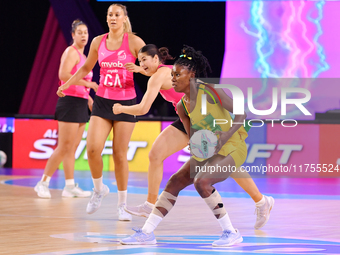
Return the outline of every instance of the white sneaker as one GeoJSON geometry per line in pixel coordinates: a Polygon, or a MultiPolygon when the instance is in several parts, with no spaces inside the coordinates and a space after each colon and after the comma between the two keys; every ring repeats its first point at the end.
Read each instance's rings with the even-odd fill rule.
{"type": "Polygon", "coordinates": [[[109,194],[109,189],[107,185],[104,185],[102,191],[98,192],[94,189],[93,190],[93,194],[87,206],[86,212],[89,214],[91,214],[97,211],[101,205],[101,203],[104,197],[108,194],[109,194]]]}
{"type": "Polygon", "coordinates": [[[263,227],[268,221],[270,216],[270,212],[274,205],[274,198],[270,196],[269,197],[264,195],[265,200],[265,204],[259,207],[256,206],[255,213],[257,216],[256,222],[254,226],[255,229],[259,229],[263,227]]]}
{"type": "Polygon", "coordinates": [[[233,233],[229,230],[224,230],[220,239],[213,242],[212,245],[212,246],[223,247],[231,246],[235,244],[241,243],[243,240],[243,238],[240,233],[237,229],[235,229],[236,233],[233,233]]]}
{"type": "Polygon", "coordinates": [[[34,189],[37,193],[38,196],[42,198],[51,198],[51,195],[48,187],[49,183],[41,181],[39,181],[34,188],[34,189]]]}
{"type": "Polygon", "coordinates": [[[124,208],[126,206],[125,203],[120,204],[117,208],[118,212],[118,217],[119,221],[131,221],[132,219],[132,215],[126,212],[124,208]]]}
{"type": "Polygon", "coordinates": [[[137,206],[126,206],[124,207],[125,211],[131,214],[136,216],[145,217],[147,218],[151,213],[153,209],[153,208],[150,207],[145,203],[142,204],[137,206]]]}
{"type": "Polygon", "coordinates": [[[88,191],[85,191],[80,188],[77,183],[76,183],[74,188],[71,189],[66,186],[64,188],[62,193],[62,197],[67,197],[69,198],[74,197],[78,197],[82,198],[89,197],[91,196],[92,192],[88,191]]]}
{"type": "Polygon", "coordinates": [[[157,244],[157,242],[155,238],[154,233],[152,232],[149,234],[143,233],[141,229],[139,229],[133,228],[134,231],[136,231],[136,233],[128,237],[121,240],[120,243],[126,245],[150,245],[157,244]]]}

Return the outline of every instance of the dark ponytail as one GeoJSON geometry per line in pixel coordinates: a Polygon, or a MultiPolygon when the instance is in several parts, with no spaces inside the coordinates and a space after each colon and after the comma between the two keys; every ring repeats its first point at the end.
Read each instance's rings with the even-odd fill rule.
{"type": "Polygon", "coordinates": [[[167,60],[173,60],[174,58],[169,54],[169,50],[165,47],[161,47],[159,50],[156,45],[152,44],[147,44],[139,50],[139,53],[145,53],[149,56],[154,57],[156,54],[163,65],[166,61],[167,60]]]}
{"type": "MultiPolygon", "coordinates": [[[[75,32],[78,26],[81,25],[85,25],[87,28],[87,26],[84,22],[79,19],[77,19],[73,21],[71,27],[71,34],[75,34],[75,32]]],[[[71,46],[74,42],[73,40],[73,38],[70,43],[71,46]]]]}
{"type": "Polygon", "coordinates": [[[74,20],[71,27],[72,27],[71,32],[71,33],[75,33],[76,30],[79,25],[83,25],[87,26],[84,22],[78,19],[77,19],[75,20],[74,20]]]}

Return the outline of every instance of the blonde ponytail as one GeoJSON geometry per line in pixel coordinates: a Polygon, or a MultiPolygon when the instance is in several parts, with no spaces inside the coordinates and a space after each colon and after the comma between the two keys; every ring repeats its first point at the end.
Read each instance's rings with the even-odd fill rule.
{"type": "Polygon", "coordinates": [[[127,17],[126,22],[124,22],[124,32],[132,33],[132,28],[131,23],[128,16],[127,17]]]}

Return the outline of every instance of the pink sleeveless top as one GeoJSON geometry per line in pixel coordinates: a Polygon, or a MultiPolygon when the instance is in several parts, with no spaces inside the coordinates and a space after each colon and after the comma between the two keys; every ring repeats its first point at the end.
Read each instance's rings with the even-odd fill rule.
{"type": "MultiPolygon", "coordinates": [[[[160,90],[160,93],[165,100],[171,103],[172,103],[175,108],[176,112],[177,112],[177,104],[181,99],[183,97],[184,93],[177,93],[174,89],[173,87],[167,90],[160,90]]],[[[173,66],[171,65],[166,65],[162,64],[158,66],[158,68],[163,67],[167,67],[171,69],[172,69],[173,66]]]]}
{"type": "Polygon", "coordinates": [[[98,51],[98,62],[100,66],[100,83],[96,95],[107,99],[116,100],[129,100],[135,98],[136,96],[133,77],[133,73],[128,71],[124,66],[125,64],[130,62],[135,63],[136,59],[130,51],[129,46],[128,37],[128,33],[125,33],[124,35],[122,44],[119,49],[112,51],[107,49],[106,45],[106,41],[108,34],[105,34],[102,39],[98,51]]]}
{"type": "MultiPolygon", "coordinates": [[[[88,88],[84,86],[75,85],[71,85],[68,89],[64,90],[63,93],[68,96],[78,97],[86,99],[88,99],[90,88],[88,88]]],[[[75,74],[78,69],[82,66],[83,66],[86,60],[86,57],[82,54],[80,53],[76,47],[72,46],[78,52],[80,59],[79,63],[73,67],[72,71],[71,69],[71,75],[75,74]]],[[[88,81],[92,81],[93,74],[92,70],[90,73],[86,75],[83,79],[87,80],[88,81]]],[[[62,85],[66,82],[60,81],[59,84],[62,85]]]]}

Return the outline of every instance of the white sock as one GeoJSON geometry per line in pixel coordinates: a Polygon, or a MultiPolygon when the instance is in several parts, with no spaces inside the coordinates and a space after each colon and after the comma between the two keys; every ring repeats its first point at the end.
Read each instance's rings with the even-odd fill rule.
{"type": "Polygon", "coordinates": [[[41,179],[41,183],[42,182],[45,182],[49,184],[51,179],[52,178],[46,175],[44,173],[41,179]],[[44,180],[46,176],[46,180],[44,181],[44,180]]]}
{"type": "Polygon", "coordinates": [[[96,179],[92,178],[94,186],[94,189],[98,192],[102,191],[104,186],[103,181],[103,176],[101,177],[96,179]]]}
{"type": "Polygon", "coordinates": [[[233,233],[237,233],[236,232],[233,226],[232,225],[232,224],[228,215],[228,212],[227,214],[222,217],[223,218],[217,219],[217,220],[224,232],[224,230],[229,230],[233,233]]]}
{"type": "Polygon", "coordinates": [[[148,218],[143,227],[142,230],[143,233],[149,234],[155,230],[158,225],[162,220],[163,218],[159,216],[152,213],[151,213],[148,218]]]}
{"type": "Polygon", "coordinates": [[[127,200],[127,190],[121,191],[118,190],[118,206],[122,204],[126,204],[127,200]]]}
{"type": "Polygon", "coordinates": [[[149,208],[153,209],[155,206],[155,204],[153,204],[147,201],[146,200],[144,204],[146,204],[149,208]]]}
{"type": "Polygon", "coordinates": [[[75,183],[74,179],[66,179],[65,182],[65,186],[67,186],[69,188],[74,188],[75,187],[75,183]]]}
{"type": "Polygon", "coordinates": [[[262,199],[260,201],[255,203],[256,207],[259,207],[265,204],[265,196],[263,195],[262,199]]]}

